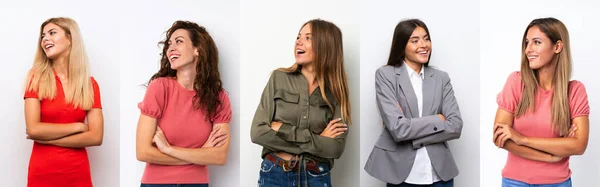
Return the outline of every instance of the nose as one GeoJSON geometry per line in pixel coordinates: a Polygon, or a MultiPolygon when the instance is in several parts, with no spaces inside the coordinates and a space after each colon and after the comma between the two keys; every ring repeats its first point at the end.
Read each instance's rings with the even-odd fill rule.
{"type": "Polygon", "coordinates": [[[174,45],[170,44],[171,45],[168,45],[167,51],[169,52],[170,51],[174,51],[175,48],[174,45]]]}
{"type": "Polygon", "coordinates": [[[302,43],[300,38],[298,38],[295,43],[297,46],[301,46],[302,44],[302,43]]]}
{"type": "Polygon", "coordinates": [[[532,42],[527,43],[525,44],[526,46],[525,45],[526,49],[525,47],[525,53],[528,54],[531,52],[533,52],[532,42]]]}

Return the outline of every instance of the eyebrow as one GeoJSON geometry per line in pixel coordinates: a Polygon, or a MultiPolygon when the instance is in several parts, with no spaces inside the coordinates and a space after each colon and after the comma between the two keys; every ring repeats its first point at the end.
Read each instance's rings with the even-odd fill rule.
{"type": "MultiPolygon", "coordinates": [[[[419,36],[411,36],[410,39],[417,38],[419,38],[419,36]]],[[[427,34],[422,37],[426,38],[424,37],[429,37],[429,35],[427,34]]]]}
{"type": "MultiPolygon", "coordinates": [[[[54,28],[53,28],[49,30],[45,33],[50,32],[56,29],[54,28]]],[[[44,31],[42,34],[43,35],[45,35],[44,31]]]]}
{"type": "MultiPolygon", "coordinates": [[[[304,35],[313,35],[311,33],[307,33],[304,35]]],[[[302,33],[297,34],[300,36],[301,34],[302,33]]]]}
{"type": "Polygon", "coordinates": [[[178,36],[172,39],[173,40],[177,40],[179,38],[186,39],[182,36],[178,36]]]}

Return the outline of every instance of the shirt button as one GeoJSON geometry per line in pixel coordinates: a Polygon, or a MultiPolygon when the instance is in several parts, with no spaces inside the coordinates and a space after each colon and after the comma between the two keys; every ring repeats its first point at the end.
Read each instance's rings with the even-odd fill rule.
{"type": "Polygon", "coordinates": [[[307,105],[309,105],[308,101],[306,104],[307,105]]]}
{"type": "Polygon", "coordinates": [[[437,131],[437,127],[433,127],[435,128],[432,130],[437,131]]]}
{"type": "Polygon", "coordinates": [[[306,116],[303,116],[304,119],[306,119],[306,116]]]}

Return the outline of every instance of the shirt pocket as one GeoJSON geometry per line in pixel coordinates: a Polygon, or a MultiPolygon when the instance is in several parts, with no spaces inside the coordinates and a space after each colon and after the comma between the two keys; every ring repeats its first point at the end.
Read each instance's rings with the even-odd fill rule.
{"type": "Polygon", "coordinates": [[[298,117],[298,112],[299,94],[293,93],[287,91],[282,89],[278,89],[274,95],[274,101],[275,109],[273,119],[273,121],[280,121],[286,123],[292,124],[296,124],[298,117]]]}
{"type": "Polygon", "coordinates": [[[321,98],[319,98],[315,103],[315,104],[308,106],[310,107],[308,123],[309,123],[309,128],[313,133],[318,134],[322,133],[329,123],[333,118],[333,113],[325,101],[321,98]]]}

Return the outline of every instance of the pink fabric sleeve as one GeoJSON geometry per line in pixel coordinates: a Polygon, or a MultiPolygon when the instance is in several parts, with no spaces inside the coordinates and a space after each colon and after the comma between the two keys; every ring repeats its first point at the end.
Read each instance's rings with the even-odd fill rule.
{"type": "Polygon", "coordinates": [[[219,99],[221,103],[217,109],[217,110],[215,114],[211,119],[212,124],[220,123],[228,123],[231,121],[232,115],[231,107],[230,102],[228,95],[228,94],[225,90],[221,90],[219,94],[219,99]]]}
{"type": "Polygon", "coordinates": [[[510,74],[506,82],[502,91],[497,95],[497,99],[498,107],[512,114],[514,114],[522,95],[523,88],[523,84],[521,80],[520,72],[517,71],[510,74]]]}
{"type": "Polygon", "coordinates": [[[149,84],[142,102],[138,103],[138,107],[143,115],[146,115],[156,119],[160,118],[163,110],[166,98],[165,87],[162,79],[155,79],[149,84]]]}
{"type": "Polygon", "coordinates": [[[573,119],[580,116],[585,116],[589,115],[590,111],[586,90],[584,86],[581,82],[575,80],[570,82],[569,87],[569,99],[570,111],[571,119],[573,119]]]}

